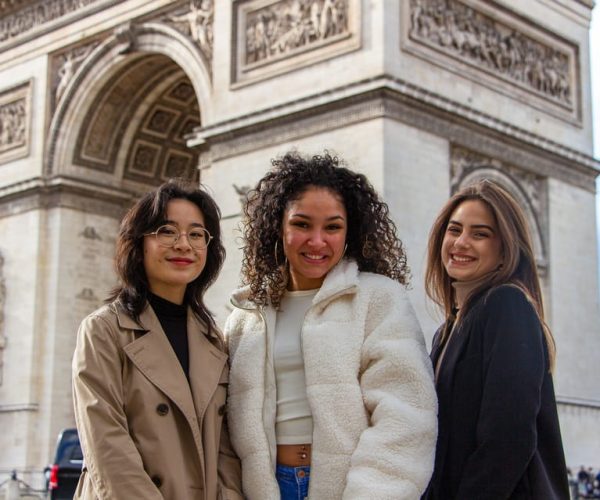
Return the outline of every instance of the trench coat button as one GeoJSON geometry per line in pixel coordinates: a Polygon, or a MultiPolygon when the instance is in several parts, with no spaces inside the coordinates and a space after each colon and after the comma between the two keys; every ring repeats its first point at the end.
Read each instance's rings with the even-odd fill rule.
{"type": "Polygon", "coordinates": [[[159,488],[160,488],[162,484],[162,480],[160,476],[156,475],[155,475],[151,477],[152,482],[159,488]]]}
{"type": "Polygon", "coordinates": [[[156,409],[157,413],[161,416],[164,416],[168,414],[169,410],[168,404],[162,403],[158,405],[157,405],[156,409]]]}
{"type": "Polygon", "coordinates": [[[218,408],[218,414],[219,416],[223,416],[225,414],[226,410],[226,405],[224,404],[218,408]]]}

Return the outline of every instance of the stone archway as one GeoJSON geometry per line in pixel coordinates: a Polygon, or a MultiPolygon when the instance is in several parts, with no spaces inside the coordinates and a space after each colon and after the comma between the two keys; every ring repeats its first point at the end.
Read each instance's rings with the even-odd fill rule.
{"type": "Polygon", "coordinates": [[[66,84],[59,82],[56,91],[56,105],[50,126],[45,165],[45,176],[67,176],[117,187],[129,187],[136,191],[143,185],[155,185],[173,176],[196,177],[197,153],[186,146],[184,136],[200,125],[211,112],[210,91],[210,72],[202,52],[190,39],[169,26],[157,23],[149,23],[136,26],[128,24],[118,29],[106,40],[91,46],[86,57],[66,84]]]}

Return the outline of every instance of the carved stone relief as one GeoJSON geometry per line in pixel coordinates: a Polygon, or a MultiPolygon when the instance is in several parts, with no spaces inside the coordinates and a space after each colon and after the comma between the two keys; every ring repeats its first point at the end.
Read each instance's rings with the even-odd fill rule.
{"type": "Polygon", "coordinates": [[[509,82],[566,108],[573,109],[577,95],[577,47],[563,40],[552,39],[541,28],[529,23],[525,26],[520,25],[514,14],[505,14],[501,20],[460,0],[410,0],[410,15],[409,38],[413,41],[420,43],[509,82]]]}
{"type": "Polygon", "coordinates": [[[6,338],[4,335],[4,310],[6,298],[6,289],[4,275],[3,276],[4,258],[0,252],[0,386],[2,385],[3,379],[3,352],[6,346],[6,338]]]}
{"type": "Polygon", "coordinates": [[[191,0],[186,8],[177,10],[164,16],[161,21],[174,27],[192,39],[199,47],[208,62],[212,61],[213,47],[213,38],[214,4],[213,0],[191,0]]]}
{"type": "Polygon", "coordinates": [[[246,19],[246,29],[244,61],[246,65],[266,60],[274,59],[301,49],[306,46],[348,32],[348,20],[347,16],[348,0],[315,0],[309,1],[287,0],[249,12],[246,19]]]}
{"type": "Polygon", "coordinates": [[[73,78],[78,69],[94,48],[99,45],[100,41],[94,41],[87,44],[70,49],[67,51],[53,56],[51,65],[52,71],[51,81],[53,98],[52,109],[55,109],[69,83],[73,78]]]}
{"type": "Polygon", "coordinates": [[[0,93],[0,163],[12,160],[27,155],[29,146],[29,126],[30,118],[31,82],[26,83],[0,93]]]}
{"type": "Polygon", "coordinates": [[[42,25],[55,20],[96,2],[100,0],[40,0],[31,3],[16,11],[0,18],[0,50],[2,50],[3,46],[14,38],[42,25]]]}
{"type": "Polygon", "coordinates": [[[233,7],[236,20],[236,67],[234,73],[236,81],[248,79],[255,75],[270,74],[278,69],[289,70],[297,67],[298,56],[307,53],[311,53],[307,60],[311,62],[333,55],[338,49],[322,50],[326,46],[338,44],[348,50],[358,47],[360,43],[358,23],[360,3],[354,0],[283,0],[279,1],[249,0],[238,0],[233,7]],[[286,59],[295,58],[287,64],[286,59]]]}

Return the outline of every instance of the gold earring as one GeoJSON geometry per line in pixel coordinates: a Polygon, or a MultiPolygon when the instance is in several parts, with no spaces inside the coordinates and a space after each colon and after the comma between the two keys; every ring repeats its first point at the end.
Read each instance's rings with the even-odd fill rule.
{"type": "MultiPolygon", "coordinates": [[[[277,268],[278,267],[280,267],[279,261],[278,258],[278,241],[280,240],[277,240],[275,244],[275,250],[274,255],[277,268]]],[[[287,264],[288,260],[284,253],[285,258],[283,263],[284,267],[287,267],[287,264]]]]}

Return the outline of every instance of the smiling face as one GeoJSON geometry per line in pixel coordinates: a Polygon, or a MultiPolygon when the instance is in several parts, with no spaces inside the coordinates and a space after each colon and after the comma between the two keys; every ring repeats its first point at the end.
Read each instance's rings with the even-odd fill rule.
{"type": "MultiPolygon", "coordinates": [[[[182,303],[187,285],[196,279],[201,273],[206,263],[207,249],[195,250],[190,246],[187,236],[180,236],[174,246],[169,248],[160,245],[155,235],[145,235],[144,240],[144,267],[148,280],[151,292],[165,299],[178,304],[182,303]]],[[[166,220],[160,224],[169,224],[175,226],[181,233],[187,233],[196,228],[205,228],[205,222],[203,214],[195,204],[185,199],[173,199],[167,203],[166,220]]]]}
{"type": "Polygon", "coordinates": [[[341,199],[337,194],[326,188],[311,186],[300,195],[298,199],[289,202],[284,212],[282,225],[283,249],[289,263],[290,280],[288,286],[289,290],[306,290],[319,288],[323,282],[327,274],[338,262],[343,257],[347,231],[347,212],[341,199]]]}
{"type": "Polygon", "coordinates": [[[461,203],[451,215],[447,225],[441,249],[442,262],[449,276],[457,281],[469,281],[477,279],[498,268],[502,261],[502,245],[494,216],[490,209],[484,202],[477,200],[468,200],[461,203]]]}

